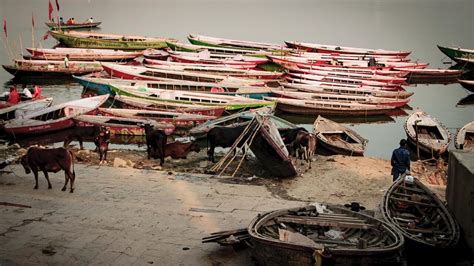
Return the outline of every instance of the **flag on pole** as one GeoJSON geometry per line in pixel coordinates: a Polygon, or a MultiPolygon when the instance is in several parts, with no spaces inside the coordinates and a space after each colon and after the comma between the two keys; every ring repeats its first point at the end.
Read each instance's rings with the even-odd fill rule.
{"type": "Polygon", "coordinates": [[[48,11],[49,12],[48,15],[49,21],[53,20],[52,19],[53,6],[52,5],[51,0],[49,0],[49,4],[48,11]]]}
{"type": "Polygon", "coordinates": [[[32,12],[32,26],[34,29],[35,26],[34,15],[32,12]]]}
{"type": "Polygon", "coordinates": [[[58,1],[59,0],[56,0],[56,5],[58,13],[60,11],[60,7],[58,1]]]}
{"type": "Polygon", "coordinates": [[[7,32],[6,21],[6,17],[4,17],[4,26],[3,27],[6,38],[7,36],[7,32]]]}

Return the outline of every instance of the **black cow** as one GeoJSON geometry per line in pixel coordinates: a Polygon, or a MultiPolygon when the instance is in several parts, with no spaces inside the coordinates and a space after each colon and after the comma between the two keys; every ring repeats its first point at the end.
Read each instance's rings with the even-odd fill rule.
{"type": "Polygon", "coordinates": [[[83,141],[86,139],[92,140],[93,139],[98,135],[100,131],[100,127],[98,126],[94,126],[90,127],[76,127],[72,129],[71,130],[69,134],[65,137],[63,147],[67,147],[73,140],[75,140],[79,141],[81,151],[82,149],[83,151],[83,141]]]}
{"type": "Polygon", "coordinates": [[[38,171],[40,170],[43,172],[48,183],[48,189],[52,188],[49,178],[48,172],[58,173],[61,169],[65,171],[65,183],[62,189],[62,192],[66,190],[67,185],[70,179],[70,192],[72,193],[74,190],[75,173],[74,168],[74,153],[64,148],[47,149],[36,147],[30,147],[25,155],[21,157],[21,163],[25,170],[26,174],[28,174],[32,171],[35,177],[35,185],[34,189],[38,189],[38,171]]]}
{"type": "MultiPolygon", "coordinates": [[[[215,147],[222,147],[224,148],[231,147],[238,138],[243,132],[248,125],[241,125],[234,127],[225,127],[217,126],[213,128],[208,132],[207,137],[207,141],[209,149],[207,153],[210,161],[214,162],[214,151],[215,147]]],[[[238,143],[237,147],[242,147],[246,139],[245,137],[238,143]]]]}
{"type": "Polygon", "coordinates": [[[155,130],[152,124],[144,124],[143,126],[145,130],[146,138],[147,149],[148,159],[150,159],[152,155],[157,155],[160,159],[160,167],[164,164],[166,144],[167,142],[167,136],[163,130],[155,130]]]}

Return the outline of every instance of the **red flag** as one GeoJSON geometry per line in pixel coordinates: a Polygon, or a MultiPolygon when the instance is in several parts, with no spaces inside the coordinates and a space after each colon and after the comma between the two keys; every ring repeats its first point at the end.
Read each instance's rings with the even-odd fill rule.
{"type": "Polygon", "coordinates": [[[58,13],[60,9],[59,5],[58,0],[56,0],[56,5],[58,13]]]}
{"type": "Polygon", "coordinates": [[[52,19],[53,6],[52,5],[51,0],[49,0],[49,8],[48,10],[49,14],[48,12],[49,21],[53,20],[52,19]]]}
{"type": "Polygon", "coordinates": [[[7,36],[7,32],[6,21],[6,17],[4,17],[4,26],[3,27],[6,38],[7,36]]]}
{"type": "Polygon", "coordinates": [[[44,40],[48,39],[49,35],[49,33],[46,33],[43,37],[42,39],[44,40]]]}
{"type": "Polygon", "coordinates": [[[32,26],[34,29],[35,25],[34,16],[32,12],[32,26]]]}

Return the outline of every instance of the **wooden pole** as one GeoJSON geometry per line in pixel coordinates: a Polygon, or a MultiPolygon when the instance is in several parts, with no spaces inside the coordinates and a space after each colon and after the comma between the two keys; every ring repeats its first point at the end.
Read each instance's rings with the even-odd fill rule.
{"type": "Polygon", "coordinates": [[[418,135],[418,122],[420,122],[420,120],[416,120],[415,123],[415,129],[416,143],[417,155],[417,159],[420,160],[419,142],[418,135]]]}

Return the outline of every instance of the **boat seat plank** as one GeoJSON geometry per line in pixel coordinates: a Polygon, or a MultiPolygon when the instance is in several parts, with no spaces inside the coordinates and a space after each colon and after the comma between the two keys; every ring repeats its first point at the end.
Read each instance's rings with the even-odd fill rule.
{"type": "Polygon", "coordinates": [[[395,196],[390,196],[390,198],[391,200],[400,201],[407,203],[418,205],[429,207],[438,207],[437,205],[433,204],[424,203],[410,200],[399,198],[393,197],[395,196]]]}
{"type": "Polygon", "coordinates": [[[280,222],[295,223],[309,225],[317,225],[322,226],[341,227],[354,228],[363,229],[368,229],[372,227],[372,225],[371,224],[352,222],[339,221],[327,220],[323,220],[303,218],[294,218],[282,217],[278,217],[278,221],[280,222]]]}

